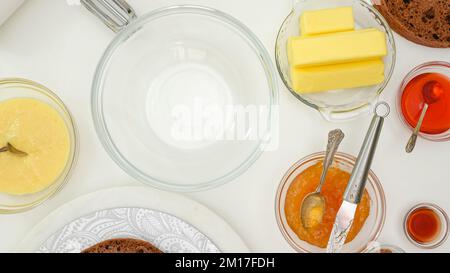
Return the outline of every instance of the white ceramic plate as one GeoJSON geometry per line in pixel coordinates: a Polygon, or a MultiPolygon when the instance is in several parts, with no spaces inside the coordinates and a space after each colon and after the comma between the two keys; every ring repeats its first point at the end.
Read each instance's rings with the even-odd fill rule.
{"type": "Polygon", "coordinates": [[[180,195],[157,190],[146,187],[119,187],[100,191],[85,195],[67,203],[50,214],[29,233],[19,245],[15,251],[20,252],[78,252],[87,247],[99,242],[110,238],[127,237],[139,238],[151,242],[165,252],[250,252],[242,240],[224,220],[202,205],[180,195]]]}
{"type": "Polygon", "coordinates": [[[37,252],[44,253],[78,253],[87,248],[108,239],[119,238],[137,238],[151,243],[166,253],[220,253],[219,249],[203,234],[189,224],[178,218],[168,214],[158,211],[140,208],[115,208],[117,209],[102,210],[74,220],[52,235],[42,244],[37,252]]]}

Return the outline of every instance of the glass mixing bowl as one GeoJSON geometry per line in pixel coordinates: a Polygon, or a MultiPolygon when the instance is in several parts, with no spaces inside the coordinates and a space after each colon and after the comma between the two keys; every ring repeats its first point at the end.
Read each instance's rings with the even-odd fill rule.
{"type": "Polygon", "coordinates": [[[92,90],[92,109],[95,126],[100,140],[113,160],[131,176],[145,183],[163,189],[181,191],[192,191],[210,188],[231,180],[247,170],[259,156],[267,143],[271,131],[274,114],[273,106],[277,104],[278,88],[275,69],[265,48],[254,34],[240,22],[226,14],[210,8],[191,6],[176,6],[157,10],[136,19],[119,32],[102,57],[95,74],[92,90]],[[239,109],[247,112],[244,125],[238,115],[239,109]],[[216,130],[204,132],[216,126],[216,130]],[[238,129],[242,134],[235,134],[238,129]]]}
{"type": "MultiPolygon", "coordinates": [[[[325,154],[324,152],[319,152],[308,156],[298,161],[288,170],[280,183],[276,196],[275,209],[276,217],[279,228],[288,243],[298,252],[319,253],[327,252],[326,250],[310,244],[300,239],[288,225],[285,215],[285,201],[287,192],[291,184],[297,176],[311,166],[323,161],[325,154]]],[[[342,252],[348,253],[359,252],[363,252],[367,247],[370,242],[376,241],[383,227],[385,219],[386,202],[384,192],[381,184],[376,175],[370,170],[366,188],[371,200],[369,215],[361,230],[354,240],[344,245],[342,252]]],[[[335,156],[332,167],[333,166],[350,173],[355,165],[356,158],[346,154],[338,152],[335,156]]]]}
{"type": "Polygon", "coordinates": [[[391,29],[380,13],[370,4],[362,0],[298,0],[292,11],[287,17],[280,28],[277,39],[275,53],[278,71],[285,85],[294,96],[307,105],[316,109],[323,115],[325,119],[332,121],[345,120],[351,119],[373,110],[379,96],[386,86],[392,75],[394,69],[396,58],[396,51],[394,38],[391,29]],[[367,28],[374,28],[378,29],[386,34],[388,54],[384,57],[385,71],[385,80],[381,84],[366,87],[347,89],[333,90],[324,92],[305,94],[300,94],[294,91],[291,86],[290,71],[287,55],[287,42],[289,37],[295,36],[299,36],[299,18],[304,11],[328,8],[342,7],[343,6],[351,6],[353,9],[356,29],[367,28]]]}
{"type": "Polygon", "coordinates": [[[72,170],[76,161],[78,150],[78,141],[76,127],[71,115],[67,108],[58,96],[44,86],[26,79],[12,78],[0,79],[0,102],[10,99],[19,98],[33,98],[52,106],[58,112],[65,122],[69,133],[70,141],[70,154],[65,168],[57,179],[47,188],[37,193],[24,195],[12,195],[0,193],[0,214],[16,213],[28,210],[39,205],[51,197],[62,189],[69,179],[72,170]]]}

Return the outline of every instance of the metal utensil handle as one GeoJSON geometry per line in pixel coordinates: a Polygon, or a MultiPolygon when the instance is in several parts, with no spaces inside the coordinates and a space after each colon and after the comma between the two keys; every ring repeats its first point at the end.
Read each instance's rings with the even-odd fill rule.
{"type": "Polygon", "coordinates": [[[115,32],[118,32],[128,25],[131,21],[138,17],[137,16],[133,8],[124,0],[81,0],[81,3],[91,12],[104,22],[109,28],[115,32]]]}
{"type": "Polygon", "coordinates": [[[340,129],[336,129],[334,130],[329,132],[328,136],[328,140],[326,152],[325,157],[323,163],[323,171],[322,171],[320,183],[316,191],[316,192],[320,192],[324,183],[328,168],[330,167],[333,162],[334,157],[337,151],[339,146],[343,139],[345,135],[344,134],[340,129]]]}
{"type": "Polygon", "coordinates": [[[405,149],[407,153],[411,153],[414,150],[418,136],[419,133],[426,114],[429,107],[429,106],[426,102],[421,113],[421,115],[417,124],[413,132],[413,133],[408,141],[408,142],[405,149]]]}
{"type": "Polygon", "coordinates": [[[360,202],[364,191],[368,176],[376,149],[381,131],[383,126],[384,120],[389,114],[390,109],[388,103],[382,102],[375,106],[375,114],[372,120],[357,159],[345,192],[344,193],[344,199],[349,202],[357,204],[360,202]],[[384,113],[381,113],[381,107],[385,107],[384,113]]]}

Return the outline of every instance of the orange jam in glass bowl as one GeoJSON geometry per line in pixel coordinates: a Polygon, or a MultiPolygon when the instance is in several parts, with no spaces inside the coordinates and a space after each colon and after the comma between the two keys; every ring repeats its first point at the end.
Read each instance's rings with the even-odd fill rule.
{"type": "MultiPolygon", "coordinates": [[[[338,211],[343,201],[343,195],[351,174],[336,167],[332,167],[328,170],[326,180],[322,189],[321,193],[325,200],[325,211],[322,223],[316,227],[308,229],[304,228],[301,219],[300,208],[305,196],[315,191],[320,181],[323,166],[322,162],[318,162],[305,170],[296,177],[288,189],[285,202],[285,213],[288,224],[292,230],[296,233],[299,238],[311,244],[322,248],[326,248],[335,220],[338,211]]],[[[347,238],[347,242],[352,241],[360,231],[366,220],[370,212],[370,197],[365,189],[361,202],[357,208],[353,224],[347,238]]]]}
{"type": "MultiPolygon", "coordinates": [[[[326,204],[323,222],[319,226],[306,230],[301,223],[300,207],[305,196],[315,190],[320,180],[324,152],[310,155],[298,161],[287,171],[278,188],[275,207],[277,222],[281,232],[288,243],[299,252],[311,252],[316,253],[325,252],[334,221],[343,199],[343,195],[356,160],[353,156],[342,153],[336,154],[332,165],[327,174],[327,178],[322,191],[326,204]]],[[[376,241],[384,224],[385,214],[385,196],[379,180],[374,173],[370,171],[364,194],[356,212],[354,224],[343,248],[342,252],[361,252],[365,250],[371,241],[376,241]]]]}

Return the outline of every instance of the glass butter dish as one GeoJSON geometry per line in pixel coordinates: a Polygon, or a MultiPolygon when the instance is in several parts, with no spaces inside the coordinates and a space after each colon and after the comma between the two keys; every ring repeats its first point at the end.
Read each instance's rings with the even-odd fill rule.
{"type": "Polygon", "coordinates": [[[373,109],[379,96],[384,90],[392,75],[396,59],[396,50],[393,35],[390,27],[380,13],[368,2],[357,0],[299,0],[294,2],[294,7],[283,23],[279,31],[276,43],[275,55],[278,71],[285,85],[294,96],[307,105],[319,111],[326,120],[333,121],[346,120],[351,119],[366,113],[373,109]],[[300,32],[300,18],[305,11],[319,10],[324,9],[338,8],[340,7],[351,7],[353,11],[354,27],[356,31],[369,28],[376,29],[384,33],[386,37],[387,55],[382,58],[384,65],[384,80],[379,84],[362,87],[331,90],[325,92],[305,93],[299,93],[294,90],[291,75],[291,67],[288,60],[288,54],[287,50],[289,38],[299,36],[306,36],[300,32]]]}

